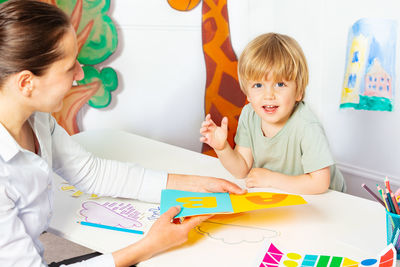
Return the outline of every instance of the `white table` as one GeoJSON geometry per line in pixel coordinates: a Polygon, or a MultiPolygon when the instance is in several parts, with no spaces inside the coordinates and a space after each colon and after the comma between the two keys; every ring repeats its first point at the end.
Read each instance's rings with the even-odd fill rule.
{"type": "MultiPolygon", "coordinates": [[[[376,202],[334,191],[318,195],[302,195],[308,204],[297,206],[282,207],[249,212],[238,215],[219,215],[210,219],[213,223],[203,223],[199,231],[193,230],[187,243],[142,263],[138,266],[253,266],[264,247],[267,239],[282,248],[299,248],[310,253],[327,253],[327,255],[348,255],[363,258],[374,256],[386,246],[385,210],[376,202]],[[225,242],[217,239],[217,235],[230,238],[225,242]],[[200,232],[205,230],[208,234],[200,235],[200,232]]],[[[223,168],[218,159],[188,150],[121,131],[108,130],[86,131],[72,137],[96,155],[106,158],[139,163],[144,167],[178,173],[212,176],[228,179],[243,186],[243,181],[235,179],[223,168]]],[[[103,253],[114,251],[138,240],[144,236],[81,226],[72,219],[81,206],[82,197],[75,199],[61,190],[55,189],[55,208],[49,231],[79,244],[103,253]]],[[[151,207],[158,205],[135,201],[134,203],[151,207]]],[[[270,188],[259,191],[279,192],[270,188]]],[[[61,181],[55,181],[56,189],[61,181]]]]}

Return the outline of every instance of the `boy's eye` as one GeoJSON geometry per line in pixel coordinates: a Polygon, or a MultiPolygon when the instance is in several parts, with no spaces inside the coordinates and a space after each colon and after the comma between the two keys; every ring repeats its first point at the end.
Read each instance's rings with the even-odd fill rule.
{"type": "Polygon", "coordinates": [[[255,83],[253,86],[253,88],[261,88],[262,86],[262,84],[260,83],[255,83]]]}
{"type": "Polygon", "coordinates": [[[278,87],[284,87],[285,85],[285,83],[283,82],[278,82],[278,84],[277,82],[275,86],[278,87]]]}

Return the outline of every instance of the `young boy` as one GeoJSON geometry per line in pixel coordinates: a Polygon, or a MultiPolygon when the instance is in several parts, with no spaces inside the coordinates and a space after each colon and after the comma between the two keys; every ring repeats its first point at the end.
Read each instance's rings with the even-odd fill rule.
{"type": "Polygon", "coordinates": [[[214,149],[224,167],[237,178],[246,178],[246,187],[273,187],[289,192],[301,194],[316,194],[324,192],[329,188],[343,192],[347,189],[343,177],[334,164],[327,140],[322,126],[310,109],[303,101],[305,90],[308,83],[308,69],[305,57],[299,44],[291,37],[275,33],[268,33],[258,37],[248,44],[241,55],[238,64],[238,72],[241,89],[246,95],[249,102],[243,109],[239,119],[238,129],[235,137],[236,147],[232,150],[227,141],[227,118],[223,117],[220,128],[216,125],[208,114],[202,124],[200,141],[208,144],[214,149]]]}

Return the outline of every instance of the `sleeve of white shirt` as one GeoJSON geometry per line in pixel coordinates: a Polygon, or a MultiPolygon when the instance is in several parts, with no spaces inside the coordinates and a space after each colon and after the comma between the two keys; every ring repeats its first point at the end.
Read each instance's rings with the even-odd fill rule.
{"type": "MultiPolygon", "coordinates": [[[[43,267],[47,266],[42,257],[38,252],[31,237],[26,232],[24,225],[17,215],[18,213],[17,209],[15,206],[15,200],[11,190],[7,190],[8,187],[1,183],[0,184],[0,262],[0,266],[5,267],[12,267],[16,266],[25,267],[43,267]]],[[[111,254],[105,254],[79,263],[69,265],[67,266],[82,267],[115,267],[114,259],[111,254]]]]}
{"type": "Polygon", "coordinates": [[[15,197],[9,187],[0,181],[0,266],[46,266],[38,252],[31,237],[27,234],[23,223],[18,216],[18,211],[15,205],[15,197]]]}
{"type": "Polygon", "coordinates": [[[90,259],[88,260],[77,263],[66,265],[61,265],[60,267],[66,266],[71,267],[115,267],[115,264],[113,258],[111,254],[105,254],[90,259]]]}
{"type": "Polygon", "coordinates": [[[161,190],[166,188],[167,178],[167,173],[148,169],[136,164],[103,159],[97,157],[86,151],[68,135],[64,129],[51,117],[50,122],[50,126],[52,133],[52,145],[53,167],[54,171],[73,185],[85,192],[90,193],[94,193],[103,196],[121,197],[137,199],[149,202],[160,202],[161,194],[161,190]]]}

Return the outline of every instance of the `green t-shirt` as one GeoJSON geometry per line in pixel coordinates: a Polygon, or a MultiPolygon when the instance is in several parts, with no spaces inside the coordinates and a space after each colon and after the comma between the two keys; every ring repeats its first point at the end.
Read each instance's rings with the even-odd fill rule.
{"type": "Polygon", "coordinates": [[[243,108],[240,116],[235,141],[237,145],[250,148],[253,156],[253,168],[265,168],[277,172],[294,176],[312,172],[330,166],[331,177],[329,189],[345,192],[346,186],[342,175],[335,165],[330,151],[328,142],[321,124],[305,102],[300,102],[291,116],[282,129],[274,136],[270,138],[264,136],[261,127],[261,119],[255,112],[250,103],[243,108]]]}

